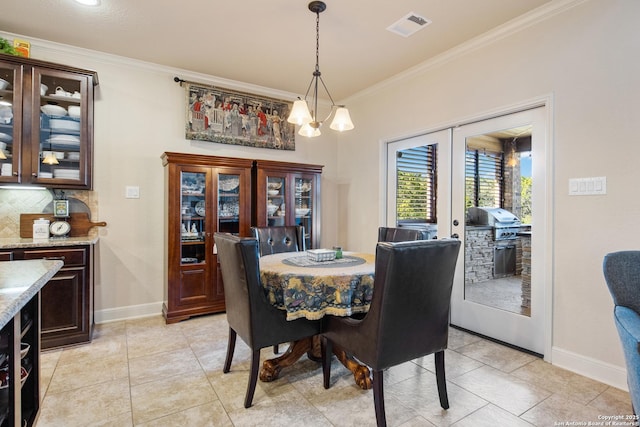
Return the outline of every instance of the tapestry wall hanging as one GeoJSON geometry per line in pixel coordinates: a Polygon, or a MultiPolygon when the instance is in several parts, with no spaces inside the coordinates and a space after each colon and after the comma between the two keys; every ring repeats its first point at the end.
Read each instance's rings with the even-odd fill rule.
{"type": "Polygon", "coordinates": [[[292,107],[291,102],[214,87],[185,82],[187,99],[186,138],[191,140],[208,141],[219,143],[264,148],[287,150],[295,150],[295,125],[285,121],[292,107]]]}

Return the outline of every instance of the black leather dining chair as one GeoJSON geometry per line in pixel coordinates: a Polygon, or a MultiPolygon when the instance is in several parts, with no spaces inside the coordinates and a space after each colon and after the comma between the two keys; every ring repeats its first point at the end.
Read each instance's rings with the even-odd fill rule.
{"type": "Polygon", "coordinates": [[[324,387],[329,389],[332,348],[334,344],[372,369],[374,406],[378,426],[386,426],[383,386],[383,370],[425,355],[434,354],[438,392],[441,406],[445,409],[449,408],[445,377],[444,354],[448,341],[450,302],[455,268],[461,241],[451,239],[402,242],[381,242],[377,244],[374,288],[370,309],[362,319],[328,316],[324,317],[322,340],[322,358],[324,387]]]}
{"type": "MultiPolygon", "coordinates": [[[[305,251],[304,226],[268,226],[266,227],[251,227],[251,234],[258,240],[260,256],[268,255],[277,253],[290,252],[305,251]]],[[[274,353],[279,353],[279,344],[275,344],[273,348],[274,353]]]]}
{"type": "Polygon", "coordinates": [[[415,229],[411,228],[401,228],[383,227],[379,227],[378,234],[378,242],[398,242],[402,241],[425,240],[429,240],[429,233],[424,230],[415,229]]]}
{"type": "Polygon", "coordinates": [[[270,227],[251,227],[251,233],[259,241],[259,246],[260,256],[278,253],[287,252],[305,251],[304,226],[272,226],[270,227]]]}
{"type": "Polygon", "coordinates": [[[249,380],[244,405],[246,409],[251,406],[258,376],[261,349],[282,342],[293,341],[320,334],[320,321],[310,321],[306,319],[286,321],[286,312],[271,305],[266,298],[260,282],[258,242],[253,238],[242,238],[226,233],[214,233],[214,240],[216,244],[223,278],[227,319],[229,326],[229,335],[227,352],[223,372],[227,374],[230,370],[237,334],[248,345],[252,353],[249,380]]]}

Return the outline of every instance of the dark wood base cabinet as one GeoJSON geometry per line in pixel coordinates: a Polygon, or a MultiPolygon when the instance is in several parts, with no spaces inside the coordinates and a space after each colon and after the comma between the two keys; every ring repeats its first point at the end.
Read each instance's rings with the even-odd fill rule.
{"type": "Polygon", "coordinates": [[[94,261],[94,245],[79,245],[75,246],[47,247],[18,249],[11,250],[13,260],[32,259],[54,259],[63,261],[64,265],[48,283],[41,289],[41,349],[47,349],[91,342],[94,324],[93,265],[94,261]]]}

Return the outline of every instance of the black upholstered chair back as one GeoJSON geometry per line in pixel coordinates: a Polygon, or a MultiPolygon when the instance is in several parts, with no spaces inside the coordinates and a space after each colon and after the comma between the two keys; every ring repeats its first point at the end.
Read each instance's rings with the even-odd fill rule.
{"type": "Polygon", "coordinates": [[[450,304],[455,268],[460,247],[460,240],[443,239],[396,242],[378,242],[376,250],[376,261],[373,296],[369,311],[361,320],[326,316],[323,331],[323,381],[325,389],[330,387],[330,355],[334,344],[368,366],[373,372],[373,390],[376,418],[378,427],[386,426],[384,398],[383,371],[388,368],[430,354],[434,354],[437,385],[441,408],[449,409],[444,362],[444,351],[447,347],[448,339],[450,304]]]}
{"type": "Polygon", "coordinates": [[[450,305],[454,273],[460,245],[459,240],[429,240],[395,243],[382,242],[377,244],[374,290],[370,309],[362,321],[361,333],[369,339],[367,345],[371,347],[362,361],[376,370],[382,369],[442,350],[447,348],[450,305]]]}
{"type": "Polygon", "coordinates": [[[378,242],[395,242],[419,240],[425,240],[429,239],[429,235],[427,231],[423,230],[408,228],[399,228],[383,227],[379,227],[378,242]]]}
{"type": "Polygon", "coordinates": [[[271,227],[251,227],[252,235],[258,240],[260,256],[268,255],[277,253],[288,252],[305,251],[304,227],[300,226],[273,226],[271,227]]]}
{"type": "Polygon", "coordinates": [[[286,312],[271,305],[266,298],[260,283],[258,241],[253,238],[242,238],[226,233],[215,233],[214,237],[223,278],[227,319],[229,326],[229,341],[223,373],[229,372],[234,352],[236,334],[252,349],[251,371],[245,401],[245,407],[250,407],[255,389],[260,361],[260,349],[283,342],[294,341],[320,333],[320,322],[301,319],[286,321],[286,312]]]}

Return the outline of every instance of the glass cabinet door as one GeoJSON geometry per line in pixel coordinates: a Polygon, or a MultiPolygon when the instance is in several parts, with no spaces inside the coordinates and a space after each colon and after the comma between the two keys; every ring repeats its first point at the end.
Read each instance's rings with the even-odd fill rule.
{"type": "Polygon", "coordinates": [[[39,156],[32,158],[32,174],[37,181],[58,180],[85,181],[87,173],[86,151],[88,134],[87,130],[87,79],[81,76],[76,78],[73,74],[58,72],[51,70],[43,70],[35,69],[34,74],[34,81],[38,82],[39,88],[34,88],[34,105],[39,109],[40,118],[39,122],[34,122],[33,128],[34,144],[37,144],[39,156]]]}
{"type": "Polygon", "coordinates": [[[21,121],[22,109],[21,74],[18,66],[0,63],[0,181],[7,181],[16,182],[19,170],[20,160],[21,121]]]}
{"type": "Polygon", "coordinates": [[[236,174],[224,174],[222,173],[218,175],[218,188],[217,192],[218,198],[218,218],[217,231],[222,232],[226,232],[238,235],[240,232],[240,224],[241,220],[240,209],[240,175],[236,174]]]}
{"type": "Polygon", "coordinates": [[[267,220],[266,222],[267,226],[284,226],[286,218],[286,181],[285,177],[271,176],[267,176],[267,204],[266,208],[267,220]]]}
{"type": "Polygon", "coordinates": [[[313,198],[314,191],[313,186],[314,181],[311,178],[297,177],[295,179],[295,196],[294,200],[295,206],[295,224],[304,226],[305,232],[305,244],[307,248],[312,248],[312,237],[314,232],[313,227],[312,215],[314,211],[313,198]]]}
{"type": "Polygon", "coordinates": [[[192,172],[181,172],[181,264],[185,264],[204,263],[206,252],[205,248],[206,218],[206,198],[205,193],[206,173],[192,172]]]}

